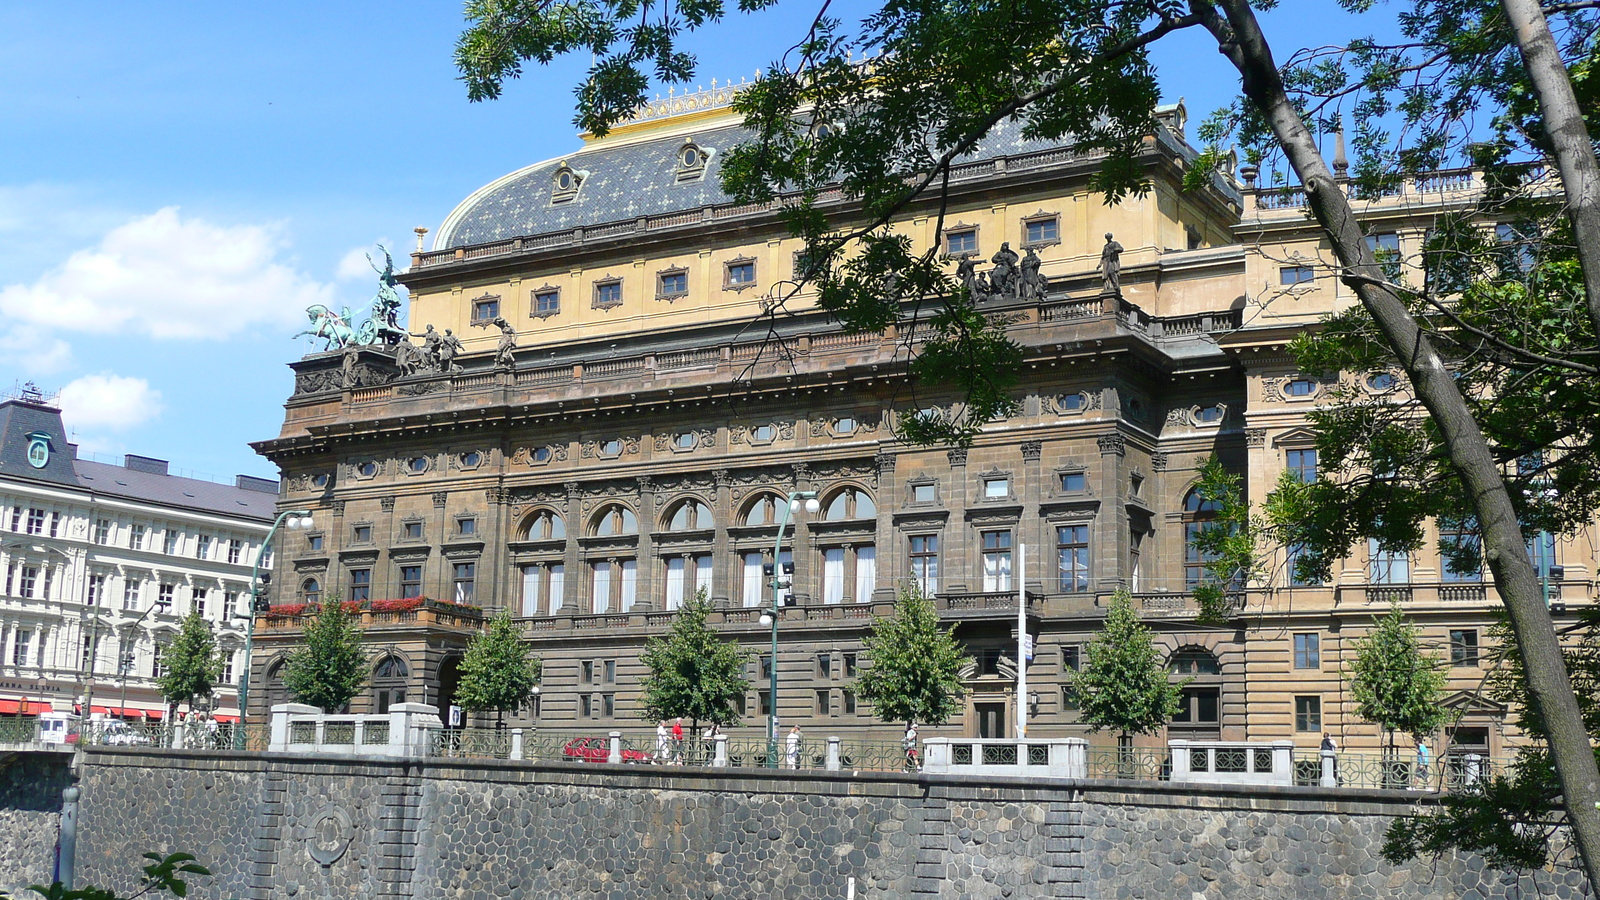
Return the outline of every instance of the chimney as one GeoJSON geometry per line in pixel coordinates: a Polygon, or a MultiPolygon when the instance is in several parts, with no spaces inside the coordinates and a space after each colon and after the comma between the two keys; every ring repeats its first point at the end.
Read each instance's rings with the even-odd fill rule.
{"type": "Polygon", "coordinates": [[[124,468],[135,471],[151,474],[165,476],[169,474],[169,463],[165,460],[131,454],[125,455],[124,468]]]}

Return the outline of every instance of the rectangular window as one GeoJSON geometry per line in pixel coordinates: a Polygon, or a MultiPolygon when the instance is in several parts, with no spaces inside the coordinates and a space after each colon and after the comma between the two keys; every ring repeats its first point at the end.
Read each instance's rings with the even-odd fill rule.
{"type": "Polygon", "coordinates": [[[601,702],[602,716],[606,718],[611,718],[615,716],[615,695],[612,693],[605,693],[601,695],[601,702]]]}
{"type": "Polygon", "coordinates": [[[34,598],[39,571],[37,567],[25,565],[20,568],[20,583],[18,589],[17,596],[25,598],[34,598]]]}
{"type": "Polygon", "coordinates": [[[771,696],[770,691],[766,690],[757,690],[758,704],[758,714],[764,717],[771,715],[772,709],[771,696]]]}
{"type": "Polygon", "coordinates": [[[360,544],[372,543],[372,525],[363,524],[354,526],[352,532],[352,542],[360,544]]]}
{"type": "Polygon", "coordinates": [[[1368,248],[1373,254],[1375,260],[1388,278],[1397,280],[1400,274],[1402,257],[1398,235],[1393,233],[1367,235],[1365,239],[1368,248]]]}
{"type": "Polygon", "coordinates": [[[467,537],[471,537],[477,535],[476,524],[476,519],[471,517],[463,518],[457,520],[457,532],[460,536],[467,537]]]}
{"type": "Polygon", "coordinates": [[[11,663],[15,666],[24,666],[28,664],[29,651],[33,633],[31,629],[25,628],[19,628],[15,633],[15,640],[11,663]]]}
{"type": "Polygon", "coordinates": [[[687,284],[687,272],[663,272],[658,275],[658,297],[672,297],[685,295],[688,291],[687,284]]]}
{"type": "Polygon", "coordinates": [[[28,511],[26,533],[32,535],[40,535],[44,533],[45,527],[46,514],[44,510],[31,507],[28,511]]]}
{"type": "Polygon", "coordinates": [[[1320,696],[1295,696],[1295,732],[1317,733],[1322,731],[1322,709],[1320,696]]]}
{"type": "Polygon", "coordinates": [[[1061,473],[1060,480],[1060,486],[1063,493],[1081,493],[1086,491],[1087,487],[1086,473],[1081,472],[1061,473]]]}
{"type": "Polygon", "coordinates": [[[730,262],[726,266],[726,284],[731,287],[754,285],[756,278],[755,263],[751,261],[730,262]]]}
{"type": "Polygon", "coordinates": [[[174,555],[178,554],[179,538],[178,534],[173,528],[167,528],[164,533],[163,553],[170,555],[174,555]]]}
{"type": "Polygon", "coordinates": [[[54,568],[48,566],[42,569],[41,587],[39,595],[40,599],[51,599],[51,590],[54,568]]]}
{"type": "Polygon", "coordinates": [[[1280,286],[1294,286],[1312,283],[1315,279],[1315,272],[1313,268],[1308,266],[1285,266],[1280,268],[1280,286]]]}
{"type": "Polygon", "coordinates": [[[560,308],[559,291],[550,290],[534,292],[534,315],[540,317],[548,317],[559,313],[560,308]]]}
{"type": "Polygon", "coordinates": [[[143,550],[145,545],[146,529],[144,525],[134,524],[131,530],[130,547],[135,550],[143,550]]]}
{"type": "Polygon", "coordinates": [[[423,522],[406,522],[402,524],[402,535],[404,540],[415,541],[423,540],[423,522]]]}
{"type": "Polygon", "coordinates": [[[371,577],[372,573],[370,568],[350,569],[349,600],[357,602],[367,601],[371,599],[371,577]]]}
{"type": "Polygon", "coordinates": [[[675,556],[666,560],[665,609],[670,611],[681,608],[686,599],[695,596],[697,592],[703,589],[709,598],[711,589],[712,559],[710,555],[675,556]]]}
{"type": "Polygon", "coordinates": [[[935,535],[912,535],[910,539],[910,559],[912,575],[924,596],[931,597],[937,593],[939,577],[939,537],[935,535]]]}
{"type": "Polygon", "coordinates": [[[106,545],[109,543],[111,524],[110,520],[101,518],[97,520],[93,538],[95,544],[102,545],[106,545]]]}
{"type": "Polygon", "coordinates": [[[988,592],[1007,592],[1011,590],[1011,542],[1012,536],[1010,530],[982,532],[983,591],[988,592]]]}
{"type": "Polygon", "coordinates": [[[1453,630],[1449,631],[1451,665],[1455,667],[1476,667],[1479,663],[1478,631],[1469,629],[1467,630],[1453,630]]]}
{"type": "Polygon", "coordinates": [[[13,507],[11,511],[10,524],[9,528],[12,532],[16,532],[20,530],[21,526],[22,509],[19,507],[13,507]]]}
{"type": "MultiPolygon", "coordinates": [[[[230,539],[228,543],[227,560],[228,564],[240,564],[244,544],[238,539],[230,539]]],[[[320,541],[320,534],[317,539],[320,541]]],[[[320,549],[320,545],[316,549],[320,549]]]]}
{"type": "Polygon", "coordinates": [[[196,558],[202,560],[208,560],[210,556],[213,540],[212,536],[206,535],[200,535],[197,540],[196,558]]]}
{"type": "Polygon", "coordinates": [[[1439,524],[1442,580],[1446,582],[1482,582],[1481,538],[1475,517],[1452,519],[1440,519],[1439,524]]]}
{"type": "Polygon", "coordinates": [[[192,609],[202,617],[208,616],[208,589],[204,588],[194,588],[192,592],[192,609]]]}
{"type": "Polygon", "coordinates": [[[175,612],[175,585],[171,584],[161,584],[158,588],[158,592],[157,607],[159,611],[166,612],[175,612]]]}
{"type": "Polygon", "coordinates": [[[86,635],[82,637],[79,671],[94,671],[93,665],[99,641],[99,638],[86,635]]]}
{"type": "Polygon", "coordinates": [[[606,683],[616,683],[616,660],[604,660],[602,664],[603,681],[606,683]]]}
{"type": "Polygon", "coordinates": [[[937,500],[936,485],[929,483],[925,484],[917,484],[912,486],[913,495],[912,500],[917,503],[931,503],[937,500]]]}
{"type": "Polygon", "coordinates": [[[422,593],[422,565],[401,565],[400,570],[400,597],[405,599],[420,597],[422,593]]]}
{"type": "Polygon", "coordinates": [[[767,680],[771,678],[772,672],[772,656],[769,654],[763,654],[758,657],[758,668],[759,678],[763,680],[767,680]]]}
{"type": "Polygon", "coordinates": [[[831,715],[831,692],[825,689],[815,690],[816,701],[815,708],[815,713],[820,716],[824,716],[831,715]]]}
{"type": "MultiPolygon", "coordinates": [[[[771,581],[766,572],[762,554],[758,552],[747,552],[742,555],[743,581],[743,607],[756,607],[771,603],[771,581]]],[[[793,572],[793,552],[785,549],[780,556],[780,564],[785,572],[793,572]]],[[[783,591],[780,599],[786,606],[792,596],[792,586],[783,591]]]]}
{"type": "Polygon", "coordinates": [[[310,534],[306,536],[307,545],[307,549],[313,551],[321,551],[324,546],[324,536],[319,533],[317,534],[310,534]]]}
{"type": "Polygon", "coordinates": [[[234,591],[226,591],[224,594],[225,609],[230,617],[238,615],[239,610],[238,599],[239,593],[234,591]]]}
{"type": "Polygon", "coordinates": [[[616,306],[622,304],[622,285],[619,280],[594,284],[594,305],[601,308],[616,306]]]}
{"type": "Polygon", "coordinates": [[[841,654],[842,670],[842,676],[848,678],[855,677],[857,673],[857,654],[854,652],[846,652],[841,654]]]}
{"type": "Polygon", "coordinates": [[[1320,647],[1320,635],[1316,633],[1298,633],[1293,636],[1294,646],[1294,669],[1317,669],[1321,668],[1320,647]]]}
{"type": "Polygon", "coordinates": [[[1064,592],[1088,591],[1089,587],[1089,564],[1088,525],[1071,525],[1057,527],[1059,589],[1064,592]]]}
{"type": "Polygon", "coordinates": [[[89,576],[87,583],[87,592],[86,603],[90,606],[99,606],[104,598],[104,590],[106,579],[106,575],[97,573],[89,576]]]}
{"type": "Polygon", "coordinates": [[[1215,553],[1203,552],[1195,545],[1194,537],[1209,524],[1205,522],[1189,522],[1184,525],[1185,545],[1185,589],[1191,590],[1201,584],[1216,580],[1208,567],[1216,558],[1215,553]]]}
{"type": "Polygon", "coordinates": [[[1010,497],[1010,483],[1009,478],[1002,477],[998,478],[984,478],[984,499],[1004,499],[1010,497]]]}
{"type": "Polygon", "coordinates": [[[123,606],[123,610],[138,610],[140,603],[141,583],[136,579],[125,580],[123,606]]]}
{"type": "Polygon", "coordinates": [[[847,715],[855,715],[857,712],[857,699],[854,691],[847,689],[842,691],[842,701],[843,713],[847,715]]]}
{"type": "Polygon", "coordinates": [[[946,232],[947,254],[952,256],[966,254],[976,253],[978,249],[976,229],[969,228],[946,232]]]}
{"type": "Polygon", "coordinates": [[[1059,238],[1059,223],[1057,218],[1052,217],[1047,219],[1036,219],[1025,222],[1024,245],[1035,245],[1058,242],[1059,238]]]}
{"type": "Polygon", "coordinates": [[[1319,585],[1323,583],[1317,578],[1303,575],[1299,571],[1302,558],[1306,555],[1307,549],[1303,543],[1290,543],[1286,548],[1286,569],[1291,586],[1298,586],[1319,585]]]}
{"type": "Polygon", "coordinates": [[[1381,546],[1377,538],[1369,538],[1369,581],[1373,584],[1404,584],[1410,582],[1409,567],[1409,554],[1403,550],[1390,550],[1381,546]]]}
{"type": "Polygon", "coordinates": [[[50,515],[49,536],[54,538],[59,536],[59,527],[61,520],[61,514],[56,511],[52,511],[50,515]]]}
{"type": "Polygon", "coordinates": [[[595,666],[593,661],[582,661],[580,664],[580,683],[591,684],[594,682],[594,676],[595,666]]]}
{"type": "Polygon", "coordinates": [[[823,652],[816,655],[816,677],[823,679],[831,679],[833,669],[831,652],[823,652]]]}
{"type": "Polygon", "coordinates": [[[1066,645],[1061,648],[1062,668],[1063,672],[1076,671],[1080,668],[1081,654],[1081,648],[1077,645],[1066,645]]]}
{"type": "Polygon", "coordinates": [[[1190,687],[1182,690],[1179,709],[1171,721],[1176,724],[1193,725],[1205,725],[1220,723],[1220,690],[1214,687],[1190,687]]]}
{"type": "Polygon", "coordinates": [[[235,681],[235,662],[233,653],[229,653],[224,656],[225,662],[221,680],[222,684],[232,685],[235,681]]]}
{"type": "Polygon", "coordinates": [[[585,718],[592,718],[594,706],[592,696],[588,694],[581,694],[579,698],[579,716],[585,718]]]}
{"type": "Polygon", "coordinates": [[[476,566],[475,562],[454,563],[452,576],[453,584],[453,598],[455,602],[463,604],[472,604],[475,596],[475,576],[476,566]]]}
{"type": "Polygon", "coordinates": [[[1291,476],[1297,481],[1304,484],[1314,483],[1317,479],[1317,451],[1313,449],[1292,449],[1287,451],[1286,456],[1287,468],[1291,476]]]}
{"type": "Polygon", "coordinates": [[[500,315],[498,297],[487,297],[473,301],[472,306],[472,322],[477,323],[492,321],[500,315]]]}

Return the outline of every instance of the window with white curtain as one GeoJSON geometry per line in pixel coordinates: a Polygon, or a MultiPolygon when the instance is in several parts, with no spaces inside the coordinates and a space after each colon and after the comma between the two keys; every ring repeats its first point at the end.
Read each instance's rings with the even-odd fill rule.
{"type": "Polygon", "coordinates": [[[611,561],[601,561],[593,564],[593,579],[592,583],[593,593],[593,613],[603,613],[609,611],[612,592],[613,571],[614,565],[611,561]]]}
{"type": "Polygon", "coordinates": [[[1012,557],[1011,552],[1011,531],[986,531],[982,533],[983,591],[988,592],[1003,592],[1011,590],[1012,557]]]}
{"type": "MultiPolygon", "coordinates": [[[[765,605],[771,603],[771,578],[765,574],[763,553],[758,552],[747,552],[742,555],[743,569],[743,606],[750,607],[765,605]]],[[[793,570],[793,551],[783,550],[779,560],[785,570],[793,570]]],[[[780,599],[786,605],[790,602],[793,596],[792,584],[788,589],[784,590],[780,599]]]]}
{"type": "Polygon", "coordinates": [[[564,564],[555,564],[547,567],[548,573],[547,588],[548,606],[550,614],[554,615],[562,608],[564,599],[564,564]]]}
{"type": "Polygon", "coordinates": [[[594,613],[603,613],[615,610],[625,612],[631,610],[636,599],[637,573],[637,563],[635,559],[598,561],[593,564],[594,613]]]}
{"type": "Polygon", "coordinates": [[[876,579],[875,558],[875,545],[857,545],[856,546],[825,548],[823,552],[823,603],[834,604],[848,602],[865,602],[870,600],[876,579]]]}
{"type": "Polygon", "coordinates": [[[686,599],[695,595],[697,591],[704,589],[709,596],[711,585],[712,557],[708,555],[670,557],[666,561],[666,581],[665,610],[675,610],[681,608],[686,599]]]}
{"type": "Polygon", "coordinates": [[[564,569],[563,565],[546,563],[522,566],[523,577],[521,611],[521,616],[534,616],[553,613],[560,608],[564,569]]]}

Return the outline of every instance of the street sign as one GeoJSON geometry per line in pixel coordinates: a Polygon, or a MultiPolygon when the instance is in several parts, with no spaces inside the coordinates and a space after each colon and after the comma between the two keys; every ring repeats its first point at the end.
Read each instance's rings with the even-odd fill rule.
{"type": "Polygon", "coordinates": [[[1033,662],[1035,653],[1034,639],[1031,634],[1024,633],[1022,640],[1024,657],[1027,662],[1033,662]]]}

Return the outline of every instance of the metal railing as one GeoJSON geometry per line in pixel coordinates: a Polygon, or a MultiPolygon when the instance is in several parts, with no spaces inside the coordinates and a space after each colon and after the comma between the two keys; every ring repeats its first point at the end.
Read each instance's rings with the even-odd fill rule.
{"type": "Polygon", "coordinates": [[[1408,790],[1432,792],[1459,792],[1490,778],[1507,774],[1512,760],[1469,754],[1448,754],[1442,759],[1430,759],[1426,765],[1409,753],[1399,755],[1340,753],[1336,755],[1333,775],[1336,787],[1408,790]]]}
{"type": "Polygon", "coordinates": [[[1087,752],[1087,777],[1094,778],[1151,781],[1168,781],[1171,777],[1171,758],[1169,749],[1133,749],[1091,750],[1087,752]]]}

